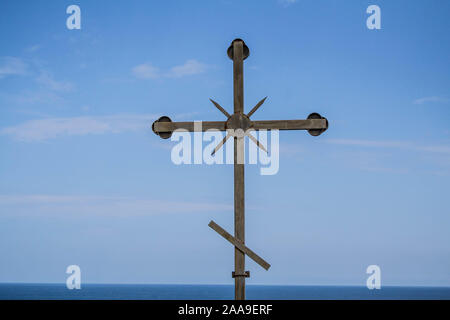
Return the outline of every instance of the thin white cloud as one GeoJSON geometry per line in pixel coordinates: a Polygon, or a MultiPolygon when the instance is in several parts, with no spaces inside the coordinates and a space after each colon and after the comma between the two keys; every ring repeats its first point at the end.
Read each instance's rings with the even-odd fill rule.
{"type": "Polygon", "coordinates": [[[297,2],[297,0],[278,0],[278,1],[282,6],[286,7],[291,5],[297,2]]]}
{"type": "Polygon", "coordinates": [[[183,77],[202,73],[206,71],[207,65],[200,62],[194,59],[189,59],[182,65],[171,67],[168,72],[163,72],[158,68],[149,63],[140,64],[132,68],[132,73],[136,78],[141,79],[155,79],[164,77],[175,78],[179,78],[183,77]]]}
{"type": "Polygon", "coordinates": [[[15,57],[1,57],[0,60],[0,79],[6,77],[6,76],[17,75],[25,75],[27,72],[27,64],[20,59],[15,57]]]}
{"type": "Polygon", "coordinates": [[[56,104],[63,105],[65,101],[61,94],[71,91],[76,87],[71,82],[65,81],[57,81],[52,75],[52,73],[44,68],[41,63],[31,59],[29,64],[25,63],[22,59],[14,57],[2,57],[0,60],[0,80],[8,76],[17,75],[22,75],[32,79],[38,84],[37,88],[26,87],[27,88],[14,93],[9,93],[4,95],[10,100],[9,103],[22,105],[41,104],[56,104]]]}
{"type": "Polygon", "coordinates": [[[120,216],[128,216],[163,214],[180,213],[178,214],[209,212],[216,211],[228,211],[232,210],[232,205],[203,202],[169,201],[128,197],[86,196],[76,196],[44,195],[0,195],[0,211],[5,214],[24,215],[89,215],[120,216]]]}
{"type": "Polygon", "coordinates": [[[199,62],[196,60],[192,59],[187,61],[186,60],[185,64],[179,66],[175,66],[171,68],[171,69],[167,75],[168,77],[172,77],[179,78],[184,76],[191,75],[199,74],[205,72],[206,68],[206,65],[199,62]]]}
{"type": "Polygon", "coordinates": [[[63,81],[59,81],[55,80],[51,74],[47,72],[43,71],[36,79],[36,81],[40,84],[49,89],[54,91],[65,92],[73,90],[74,86],[72,83],[63,81]]]}
{"type": "Polygon", "coordinates": [[[37,44],[35,45],[33,45],[27,48],[26,51],[29,52],[34,52],[38,51],[41,47],[41,45],[37,44]]]}
{"type": "Polygon", "coordinates": [[[132,72],[135,77],[141,79],[155,79],[160,77],[160,74],[159,69],[151,65],[152,64],[144,63],[146,64],[141,64],[136,66],[132,68],[132,72]]]}
{"type": "Polygon", "coordinates": [[[9,99],[10,103],[22,105],[28,105],[41,104],[39,105],[57,104],[60,106],[64,104],[64,99],[56,93],[45,89],[35,90],[26,90],[17,92],[17,93],[5,95],[9,99]]]}
{"type": "Polygon", "coordinates": [[[378,141],[370,140],[348,139],[328,139],[324,142],[335,144],[346,145],[360,146],[365,147],[404,147],[410,144],[408,142],[396,141],[378,141]]]}
{"type": "Polygon", "coordinates": [[[12,136],[15,139],[22,141],[31,142],[42,141],[63,136],[68,136],[94,134],[119,133],[129,131],[135,131],[149,128],[150,124],[156,119],[156,116],[151,114],[116,114],[118,115],[98,116],[86,116],[63,118],[51,118],[27,121],[18,125],[4,128],[0,130],[0,134],[12,136]]]}
{"type": "Polygon", "coordinates": [[[417,151],[436,153],[446,154],[450,154],[450,146],[444,145],[429,145],[427,146],[419,145],[415,143],[407,141],[382,141],[370,140],[348,139],[328,139],[324,142],[340,145],[355,146],[366,147],[389,148],[405,149],[417,151]]]}
{"type": "Polygon", "coordinates": [[[419,150],[429,152],[435,153],[439,153],[450,154],[450,146],[446,146],[444,145],[440,146],[434,145],[436,146],[425,146],[417,147],[419,150]]]}
{"type": "Polygon", "coordinates": [[[429,96],[431,97],[427,97],[419,98],[413,101],[414,104],[424,104],[430,102],[438,103],[439,102],[449,102],[450,100],[446,98],[437,96],[429,96]]]}

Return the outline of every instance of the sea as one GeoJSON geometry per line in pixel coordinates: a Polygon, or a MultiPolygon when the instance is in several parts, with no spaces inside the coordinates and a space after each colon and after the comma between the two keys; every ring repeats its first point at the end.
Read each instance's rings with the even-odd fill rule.
{"type": "MultiPolygon", "coordinates": [[[[171,285],[149,284],[82,284],[80,289],[68,290],[65,284],[51,284],[1,283],[0,288],[0,300],[127,300],[234,300],[234,285],[171,285]]],[[[251,300],[372,300],[424,300],[450,300],[450,287],[404,287],[388,286],[370,290],[366,287],[360,286],[295,286],[261,285],[247,285],[246,290],[246,299],[251,300]]]]}

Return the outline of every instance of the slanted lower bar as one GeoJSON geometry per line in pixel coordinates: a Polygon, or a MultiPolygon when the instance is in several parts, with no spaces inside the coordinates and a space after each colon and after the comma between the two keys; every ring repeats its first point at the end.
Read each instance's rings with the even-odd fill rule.
{"type": "Polygon", "coordinates": [[[263,259],[250,249],[241,242],[236,239],[230,234],[225,230],[218,225],[213,221],[209,221],[211,222],[207,225],[210,227],[218,233],[232,244],[242,252],[248,256],[266,270],[270,269],[270,264],[263,259]]]}

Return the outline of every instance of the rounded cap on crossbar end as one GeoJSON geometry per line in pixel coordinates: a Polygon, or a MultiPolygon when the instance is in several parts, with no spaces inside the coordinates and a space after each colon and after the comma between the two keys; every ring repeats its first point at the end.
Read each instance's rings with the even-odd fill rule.
{"type": "Polygon", "coordinates": [[[318,136],[324,132],[328,129],[328,120],[324,117],[317,113],[311,113],[308,117],[307,119],[322,119],[326,120],[326,127],[321,129],[310,129],[309,128],[308,133],[313,136],[318,136]]]}
{"type": "Polygon", "coordinates": [[[171,137],[172,133],[173,132],[159,132],[155,131],[155,123],[162,122],[172,122],[170,118],[166,116],[162,116],[152,124],[152,131],[163,139],[167,139],[171,137]]]}
{"type": "Polygon", "coordinates": [[[245,60],[249,55],[249,49],[246,45],[244,41],[241,39],[238,38],[233,40],[230,46],[227,50],[227,54],[230,59],[233,60],[233,46],[234,42],[238,41],[242,41],[243,43],[243,59],[245,60]]]}

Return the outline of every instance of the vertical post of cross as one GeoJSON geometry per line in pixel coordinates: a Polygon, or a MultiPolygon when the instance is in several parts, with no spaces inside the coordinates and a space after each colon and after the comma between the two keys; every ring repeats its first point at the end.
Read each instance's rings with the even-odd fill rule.
{"type": "MultiPolygon", "coordinates": [[[[235,135],[234,140],[234,226],[234,230],[235,238],[245,243],[245,209],[244,186],[244,138],[239,136],[235,135]]],[[[233,57],[234,113],[244,114],[243,70],[244,50],[244,41],[237,39],[232,43],[233,57]]],[[[235,300],[245,300],[245,254],[235,246],[235,300]]]]}

